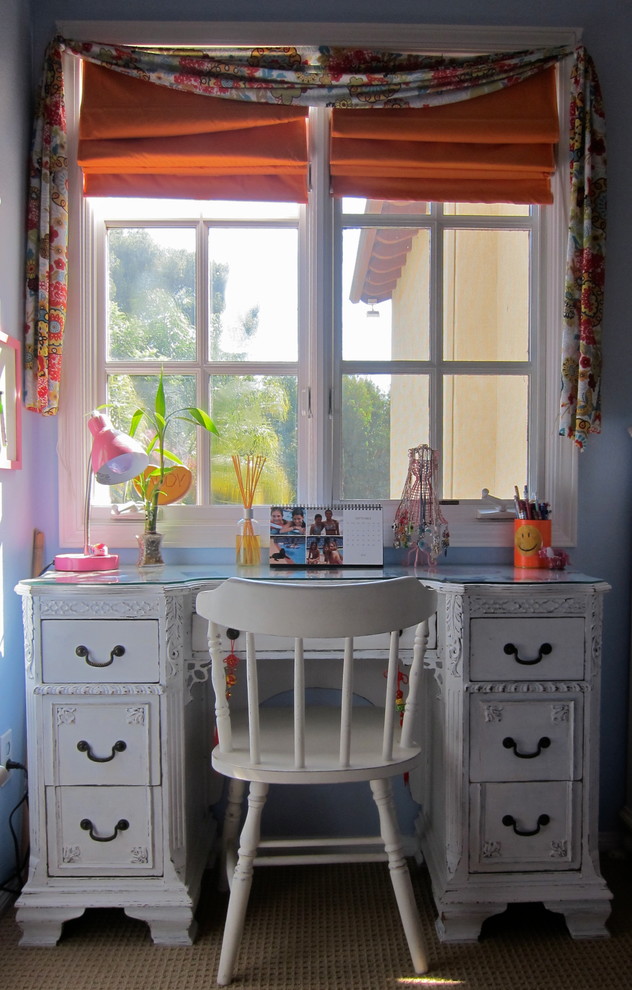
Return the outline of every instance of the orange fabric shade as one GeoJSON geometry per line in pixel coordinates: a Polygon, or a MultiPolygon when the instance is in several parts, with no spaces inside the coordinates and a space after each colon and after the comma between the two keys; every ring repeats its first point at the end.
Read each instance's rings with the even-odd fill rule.
{"type": "Polygon", "coordinates": [[[331,142],[332,187],[334,195],[414,201],[552,203],[550,179],[555,170],[555,145],[559,137],[555,69],[551,68],[509,87],[488,95],[455,103],[419,109],[334,109],[332,113],[331,142]]]}
{"type": "Polygon", "coordinates": [[[222,99],[176,90],[133,77],[84,61],[83,93],[80,117],[78,161],[84,173],[84,194],[100,196],[146,196],[306,202],[307,196],[307,108],[222,99]]]}

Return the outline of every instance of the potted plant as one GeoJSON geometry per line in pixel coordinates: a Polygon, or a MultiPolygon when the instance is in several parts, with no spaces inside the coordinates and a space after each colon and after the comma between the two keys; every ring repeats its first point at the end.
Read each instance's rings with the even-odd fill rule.
{"type": "Polygon", "coordinates": [[[161,370],[156,391],[153,410],[138,408],[134,411],[128,433],[133,437],[143,422],[149,425],[150,433],[146,448],[148,454],[157,458],[157,464],[150,464],[143,474],[133,480],[134,487],[143,500],[144,514],[144,533],[137,538],[139,542],[139,564],[163,563],[160,548],[161,535],[156,528],[159,505],[175,501],[183,497],[191,484],[192,474],[179,457],[166,447],[167,432],[174,419],[183,420],[218,436],[218,431],[212,419],[203,409],[194,406],[182,407],[167,413],[163,374],[161,370]]]}

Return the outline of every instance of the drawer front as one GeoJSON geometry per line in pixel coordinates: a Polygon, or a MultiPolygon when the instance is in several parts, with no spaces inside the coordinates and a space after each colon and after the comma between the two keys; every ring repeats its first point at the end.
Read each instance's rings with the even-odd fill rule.
{"type": "Polygon", "coordinates": [[[138,787],[50,787],[46,789],[49,874],[55,876],[70,875],[93,876],[161,875],[162,869],[159,803],[160,788],[138,787]]]}
{"type": "Polygon", "coordinates": [[[584,621],[581,617],[565,617],[555,618],[527,617],[519,618],[473,618],[470,623],[470,679],[475,680],[525,680],[582,679],[584,675],[585,632],[584,621]]]}
{"type": "Polygon", "coordinates": [[[534,700],[533,696],[511,697],[473,694],[470,700],[470,781],[518,781],[539,780],[544,781],[580,779],[582,772],[582,696],[578,694],[565,694],[563,698],[534,700]]]}
{"type": "Polygon", "coordinates": [[[45,783],[50,784],[97,784],[102,785],[135,784],[156,784],[160,782],[159,713],[159,698],[155,697],[140,699],[100,697],[61,703],[47,699],[47,719],[53,746],[48,747],[45,768],[45,783]]]}
{"type": "Polygon", "coordinates": [[[157,682],[159,678],[158,620],[93,620],[44,620],[41,625],[42,645],[42,676],[45,683],[70,683],[157,682]]]}
{"type": "Polygon", "coordinates": [[[580,865],[581,807],[581,784],[576,782],[557,782],[488,783],[471,785],[471,822],[470,869],[474,872],[529,871],[577,869],[580,865]]]}

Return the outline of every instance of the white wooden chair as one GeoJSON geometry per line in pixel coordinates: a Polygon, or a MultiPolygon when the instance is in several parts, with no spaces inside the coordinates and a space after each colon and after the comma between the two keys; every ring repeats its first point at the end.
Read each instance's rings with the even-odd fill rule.
{"type": "Polygon", "coordinates": [[[423,656],[427,641],[427,619],[436,609],[436,595],[413,577],[365,582],[286,582],[231,578],[215,589],[201,592],[197,598],[197,613],[209,620],[209,641],[219,743],[212,752],[213,768],[232,779],[224,827],[224,849],[230,895],[217,981],[221,987],[231,982],[243,930],[257,851],[261,844],[260,829],[261,814],[270,784],[315,784],[369,781],[379,815],[381,837],[386,852],[395,895],[415,971],[420,975],[428,970],[422,930],[392,800],[390,778],[410,770],[420,761],[420,748],[413,736],[423,656]],[[285,636],[294,641],[292,691],[293,703],[286,707],[261,707],[257,668],[266,658],[256,652],[255,635],[285,636]],[[354,672],[360,680],[362,659],[354,658],[354,637],[390,632],[388,670],[384,682],[384,697],[382,705],[353,705],[354,672]],[[304,658],[312,638],[339,640],[341,663],[340,690],[333,705],[310,707],[305,675],[304,658]],[[221,629],[232,627],[246,633],[247,710],[232,713],[227,699],[221,629]],[[400,631],[416,626],[412,666],[408,674],[408,695],[402,729],[396,706],[400,631]],[[247,814],[235,856],[245,782],[250,782],[247,814]]]}

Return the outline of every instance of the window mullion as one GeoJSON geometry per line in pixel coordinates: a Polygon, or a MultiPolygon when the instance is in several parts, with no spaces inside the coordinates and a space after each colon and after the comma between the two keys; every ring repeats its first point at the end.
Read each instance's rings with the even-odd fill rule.
{"type": "MultiPolygon", "coordinates": [[[[430,296],[429,307],[430,315],[429,356],[431,364],[429,388],[430,416],[429,442],[433,449],[443,450],[443,376],[440,370],[444,354],[443,336],[444,332],[443,315],[443,229],[441,224],[437,222],[437,211],[442,208],[437,204],[433,204],[434,223],[430,226],[430,296]]],[[[441,490],[441,477],[438,483],[441,490]]]]}
{"type": "Polygon", "coordinates": [[[329,115],[327,111],[312,108],[309,115],[309,142],[311,166],[311,186],[307,211],[306,239],[307,261],[307,330],[305,336],[305,360],[299,360],[300,417],[299,428],[299,452],[302,431],[306,436],[299,462],[299,490],[310,502],[330,501],[333,496],[333,420],[330,414],[331,391],[333,386],[332,366],[334,351],[332,330],[334,313],[333,300],[333,212],[330,192],[328,147],[329,133],[329,115]],[[303,380],[302,370],[307,365],[307,380],[303,380]]]}
{"type": "MultiPolygon", "coordinates": [[[[212,413],[209,408],[210,392],[210,377],[204,370],[209,357],[209,335],[208,331],[210,310],[209,295],[210,277],[208,240],[209,234],[208,225],[201,220],[197,224],[196,239],[196,354],[197,361],[196,380],[196,401],[198,406],[212,413]]],[[[196,429],[196,446],[198,458],[197,471],[197,503],[203,505],[210,505],[210,452],[211,440],[206,431],[196,429]]]]}

